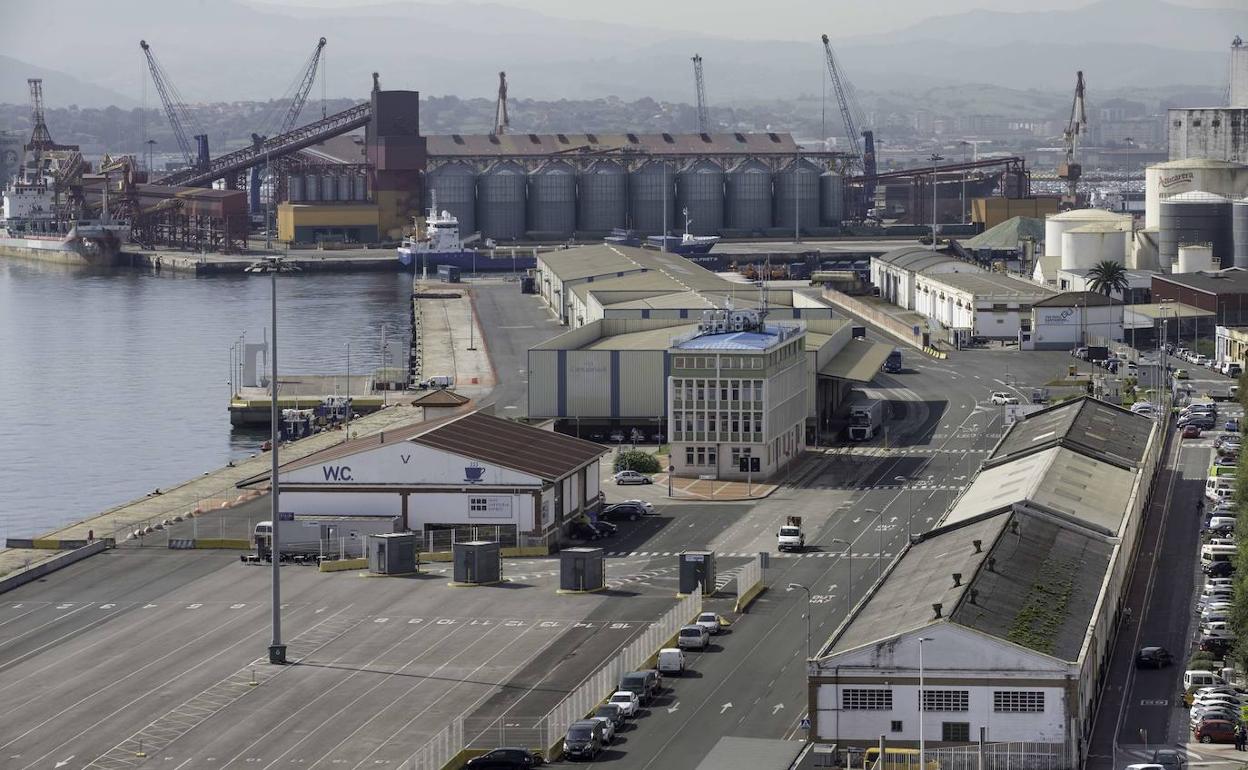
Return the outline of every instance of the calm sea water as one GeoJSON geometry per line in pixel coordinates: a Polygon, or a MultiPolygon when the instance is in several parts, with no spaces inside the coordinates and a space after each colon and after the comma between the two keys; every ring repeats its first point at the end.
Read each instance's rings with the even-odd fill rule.
{"type": "MultiPolygon", "coordinates": [[[[0,394],[3,423],[0,444],[0,537],[34,535],[195,476],[257,451],[266,431],[232,430],[228,417],[230,347],[243,333],[250,342],[262,341],[269,322],[270,285],[268,277],[176,277],[128,271],[105,272],[0,260],[0,394]]],[[[346,369],[346,343],[350,340],[352,373],[379,366],[383,323],[391,340],[408,334],[409,275],[374,273],[357,275],[300,275],[278,278],[279,373],[343,373],[346,369]]]]}

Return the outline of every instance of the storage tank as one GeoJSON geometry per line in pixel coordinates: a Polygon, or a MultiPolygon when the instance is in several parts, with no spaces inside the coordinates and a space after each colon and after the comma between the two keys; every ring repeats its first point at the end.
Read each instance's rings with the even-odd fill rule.
{"type": "Polygon", "coordinates": [[[537,238],[546,240],[555,239],[561,240],[571,238],[576,226],[576,175],[572,166],[563,161],[548,161],[533,171],[528,177],[527,200],[527,230],[537,238]]]}
{"type": "Polygon", "coordinates": [[[677,172],[676,183],[678,207],[682,214],[679,227],[684,227],[684,215],[688,216],[690,223],[689,232],[695,235],[715,235],[724,228],[724,175],[722,167],[713,161],[703,159],[690,162],[677,172]]]}
{"type": "Polygon", "coordinates": [[[1067,231],[1093,223],[1120,223],[1128,225],[1131,223],[1131,215],[1118,214],[1100,209],[1076,209],[1045,217],[1045,256],[1061,256],[1062,235],[1067,231]]]}
{"type": "Polygon", "coordinates": [[[845,208],[844,199],[844,176],[835,172],[827,171],[820,176],[820,224],[824,226],[839,226],[843,220],[845,208]]]}
{"type": "Polygon", "coordinates": [[[301,202],[305,199],[304,184],[304,177],[301,175],[289,175],[287,179],[287,199],[291,202],[301,202]]]}
{"type": "Polygon", "coordinates": [[[756,159],[747,159],[738,163],[725,173],[725,210],[727,228],[749,231],[762,230],[772,227],[772,175],[769,166],[756,159]]]}
{"type": "Polygon", "coordinates": [[[1103,222],[1095,222],[1065,231],[1062,235],[1061,260],[1061,269],[1068,270],[1089,269],[1104,261],[1110,261],[1125,265],[1128,245],[1130,237],[1130,226],[1117,223],[1103,222]]]}
{"type": "Polygon", "coordinates": [[[632,228],[644,235],[660,234],[663,228],[664,213],[663,198],[666,189],[668,233],[681,227],[676,224],[676,213],[673,163],[665,161],[648,161],[629,173],[629,212],[632,228]]]}
{"type": "Polygon", "coordinates": [[[320,193],[322,201],[329,202],[337,200],[337,176],[330,174],[325,174],[321,176],[321,188],[320,193]]]}
{"type": "Polygon", "coordinates": [[[336,182],[338,194],[338,200],[348,202],[352,200],[353,190],[352,178],[348,175],[340,175],[336,177],[336,182]]]}
{"type": "Polygon", "coordinates": [[[1232,236],[1234,244],[1233,257],[1233,265],[1243,267],[1248,267],[1248,197],[1232,203],[1232,236]]]}
{"type": "Polygon", "coordinates": [[[1160,201],[1177,194],[1199,190],[1229,197],[1238,197],[1248,194],[1248,167],[1238,163],[1220,160],[1200,158],[1190,158],[1157,164],[1147,167],[1145,174],[1145,228],[1160,228],[1160,201]]]}
{"type": "Polygon", "coordinates": [[[320,176],[315,174],[310,174],[304,177],[304,199],[309,202],[316,202],[320,201],[320,176]]]}
{"type": "Polygon", "coordinates": [[[609,233],[612,229],[627,227],[628,201],[627,176],[623,167],[615,161],[596,161],[581,170],[578,175],[577,222],[579,231],[594,233],[609,233]]]}
{"type": "Polygon", "coordinates": [[[503,161],[491,165],[477,179],[477,206],[479,227],[483,237],[498,240],[514,240],[523,237],[526,227],[526,198],[527,176],[523,167],[513,161],[503,161]]]}
{"type": "Polygon", "coordinates": [[[1179,246],[1177,261],[1173,273],[1190,273],[1200,271],[1210,271],[1214,269],[1212,247],[1204,245],[1179,246]]]}
{"type": "Polygon", "coordinates": [[[362,174],[353,176],[353,199],[359,201],[367,201],[368,197],[367,184],[367,176],[362,174]]]}
{"type": "Polygon", "coordinates": [[[477,174],[473,167],[464,163],[454,162],[442,165],[426,173],[424,200],[421,214],[425,213],[436,203],[437,211],[447,211],[458,220],[461,237],[467,237],[477,231],[476,206],[476,184],[477,174]]]}
{"type": "Polygon", "coordinates": [[[1160,201],[1159,260],[1163,269],[1173,267],[1177,261],[1178,247],[1185,245],[1211,245],[1213,257],[1220,259],[1223,269],[1234,265],[1231,219],[1231,201],[1226,197],[1205,191],[1190,191],[1169,197],[1160,201]]]}
{"type": "Polygon", "coordinates": [[[799,225],[803,229],[819,226],[820,198],[820,168],[804,159],[797,163],[790,162],[775,175],[774,188],[774,217],[775,227],[792,230],[795,224],[795,216],[800,217],[799,225]],[[795,201],[800,210],[795,212],[795,201]]]}
{"type": "Polygon", "coordinates": [[[1159,234],[1156,229],[1142,229],[1135,232],[1134,242],[1132,250],[1132,258],[1128,265],[1130,269],[1155,271],[1160,270],[1158,256],[1158,238],[1159,234]]]}

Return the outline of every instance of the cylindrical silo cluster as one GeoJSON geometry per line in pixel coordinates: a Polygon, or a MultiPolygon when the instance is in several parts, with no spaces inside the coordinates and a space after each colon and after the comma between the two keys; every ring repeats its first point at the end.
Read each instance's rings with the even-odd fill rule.
{"type": "Polygon", "coordinates": [[[690,233],[696,235],[714,235],[724,229],[724,169],[716,162],[706,159],[690,161],[676,173],[677,204],[682,214],[679,226],[683,229],[686,215],[688,217],[690,233]]]}
{"type": "Polygon", "coordinates": [[[1076,209],[1045,217],[1044,256],[1057,257],[1063,256],[1063,237],[1066,232],[1094,224],[1118,226],[1126,230],[1130,229],[1132,219],[1130,215],[1119,214],[1099,209],[1076,209]]]}
{"type": "Polygon", "coordinates": [[[295,203],[303,202],[305,198],[304,179],[304,175],[290,175],[287,180],[288,200],[295,203]]]}
{"type": "Polygon", "coordinates": [[[476,216],[476,191],[477,175],[473,167],[465,163],[453,162],[438,167],[426,173],[424,211],[435,205],[438,212],[446,211],[458,220],[461,236],[466,237],[477,231],[476,216]]]}
{"type": "Polygon", "coordinates": [[[838,226],[844,220],[845,206],[845,185],[843,175],[829,171],[820,175],[820,225],[825,227],[838,226]]]}
{"type": "Polygon", "coordinates": [[[1179,247],[1189,245],[1209,245],[1212,250],[1212,257],[1219,260],[1222,268],[1234,266],[1234,248],[1232,232],[1232,202],[1223,196],[1203,191],[1190,191],[1160,201],[1159,260],[1163,269],[1177,266],[1179,247]]]}
{"type": "Polygon", "coordinates": [[[650,161],[640,165],[629,173],[629,199],[631,219],[630,226],[642,234],[657,234],[662,232],[664,217],[664,199],[666,199],[667,217],[667,226],[669,230],[675,228],[675,178],[673,165],[669,162],[650,161]]]}
{"type": "Polygon", "coordinates": [[[304,177],[304,199],[309,202],[318,202],[321,200],[320,185],[321,176],[317,174],[309,174],[304,177]]]}
{"type": "Polygon", "coordinates": [[[796,226],[803,228],[819,227],[820,195],[820,169],[808,161],[802,160],[787,164],[777,173],[775,179],[774,214],[775,227],[791,230],[796,226]]]}
{"type": "Polygon", "coordinates": [[[1232,202],[1232,235],[1234,243],[1233,255],[1235,266],[1248,267],[1248,198],[1232,202]]]}
{"type": "Polygon", "coordinates": [[[740,162],[725,173],[725,207],[726,227],[731,230],[752,232],[769,229],[772,225],[772,176],[770,168],[758,159],[747,159],[740,162]]]}
{"type": "Polygon", "coordinates": [[[478,226],[483,237],[496,240],[514,240],[524,237],[526,230],[526,195],[528,178],[524,168],[520,164],[510,161],[501,161],[488,167],[477,179],[477,194],[478,226]]]}
{"type": "Polygon", "coordinates": [[[531,238],[542,240],[559,240],[571,238],[576,228],[576,172],[572,166],[563,161],[548,161],[529,174],[527,194],[527,232],[531,238]]]}
{"type": "Polygon", "coordinates": [[[602,160],[586,166],[578,172],[577,219],[577,229],[592,233],[606,233],[616,228],[625,228],[628,222],[628,178],[625,169],[617,162],[602,160]]]}

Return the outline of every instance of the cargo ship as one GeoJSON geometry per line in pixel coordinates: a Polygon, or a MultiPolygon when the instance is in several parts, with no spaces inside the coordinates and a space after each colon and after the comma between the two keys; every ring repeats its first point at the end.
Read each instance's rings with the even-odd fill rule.
{"type": "Polygon", "coordinates": [[[436,272],[439,265],[457,266],[460,270],[474,272],[527,270],[536,266],[536,258],[532,252],[523,255],[512,252],[481,251],[465,246],[460,234],[458,219],[448,211],[437,211],[435,199],[422,223],[418,217],[415,221],[415,233],[404,238],[397,250],[399,262],[406,268],[418,270],[424,274],[431,270],[436,272]]]}
{"type": "Polygon", "coordinates": [[[688,209],[682,209],[685,221],[684,234],[679,237],[663,235],[653,236],[648,236],[647,242],[656,248],[683,256],[707,255],[720,240],[720,236],[695,236],[690,233],[691,220],[688,213],[688,209]]]}
{"type": "Polygon", "coordinates": [[[129,238],[130,226],[112,221],[105,215],[102,219],[65,221],[56,216],[55,198],[48,178],[25,179],[19,176],[4,189],[0,223],[0,256],[12,257],[75,265],[110,266],[120,264],[122,246],[129,238]]]}

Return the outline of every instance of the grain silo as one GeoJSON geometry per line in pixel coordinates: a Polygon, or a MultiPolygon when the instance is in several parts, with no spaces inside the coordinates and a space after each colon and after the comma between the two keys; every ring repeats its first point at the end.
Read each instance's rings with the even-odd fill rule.
{"type": "Polygon", "coordinates": [[[730,229],[751,232],[768,229],[772,226],[772,176],[770,168],[759,159],[747,159],[738,163],[724,174],[726,227],[730,229]]]}
{"type": "Polygon", "coordinates": [[[1089,269],[1101,262],[1109,261],[1125,265],[1131,230],[1130,225],[1114,222],[1093,222],[1063,232],[1061,248],[1061,270],[1089,269]]]}
{"type": "Polygon", "coordinates": [[[526,198],[527,176],[523,167],[513,161],[501,161],[489,166],[477,179],[477,200],[478,222],[482,236],[497,241],[511,241],[523,237],[526,227],[526,198]]]}
{"type": "Polygon", "coordinates": [[[1188,273],[1214,270],[1212,247],[1205,245],[1178,246],[1178,256],[1173,273],[1188,273]]]}
{"type": "Polygon", "coordinates": [[[1130,225],[1131,215],[1118,214],[1100,209],[1075,209],[1057,214],[1048,215],[1045,220],[1045,239],[1044,248],[1045,256],[1060,256],[1063,243],[1062,236],[1065,232],[1094,223],[1105,224],[1113,223],[1130,225]]]}
{"type": "Polygon", "coordinates": [[[663,231],[664,215],[664,197],[666,200],[668,234],[681,226],[676,224],[675,207],[674,171],[671,163],[667,161],[649,161],[632,170],[629,175],[629,211],[631,227],[643,235],[659,234],[663,231]]]}
{"type": "Polygon", "coordinates": [[[527,194],[527,230],[530,237],[539,240],[565,240],[571,238],[576,228],[576,175],[572,166],[562,161],[548,161],[529,174],[527,194]]]}
{"type": "Polygon", "coordinates": [[[288,176],[287,181],[287,199],[291,202],[301,202],[305,199],[304,184],[304,179],[303,175],[293,174],[288,176]]]}
{"type": "Polygon", "coordinates": [[[1248,268],[1248,197],[1232,203],[1232,236],[1234,245],[1233,252],[1233,265],[1248,268]]]}
{"type": "Polygon", "coordinates": [[[476,186],[477,174],[472,166],[461,162],[451,162],[439,166],[427,172],[425,178],[425,199],[423,207],[425,212],[435,204],[438,212],[446,211],[457,219],[461,236],[466,237],[477,231],[476,208],[476,186]]]}
{"type": "Polygon", "coordinates": [[[682,213],[679,226],[683,229],[686,214],[690,221],[690,233],[697,235],[716,235],[724,228],[724,172],[719,164],[707,159],[698,159],[690,162],[676,173],[676,185],[678,206],[682,213]]]}
{"type": "Polygon", "coordinates": [[[827,227],[839,226],[845,217],[845,190],[844,177],[838,173],[829,171],[820,175],[819,181],[820,201],[820,225],[827,227]]]}
{"type": "Polygon", "coordinates": [[[628,205],[628,180],[624,167],[613,161],[599,160],[581,169],[577,179],[577,230],[584,233],[605,234],[616,228],[622,228],[627,225],[628,205]]]}
{"type": "Polygon", "coordinates": [[[795,223],[803,229],[820,226],[820,169],[806,159],[799,162],[790,162],[775,175],[774,190],[774,222],[776,228],[782,228],[789,232],[793,231],[795,223]]]}
{"type": "Polygon", "coordinates": [[[1208,158],[1187,158],[1148,166],[1145,173],[1145,227],[1151,228],[1160,227],[1160,202],[1175,195],[1198,190],[1229,197],[1243,195],[1248,191],[1244,188],[1248,183],[1248,167],[1238,163],[1208,158]]]}
{"type": "Polygon", "coordinates": [[[1213,258],[1220,259],[1222,268],[1232,267],[1234,258],[1231,222],[1231,201],[1226,197],[1204,191],[1190,191],[1160,201],[1159,260],[1163,270],[1173,267],[1177,263],[1178,247],[1185,245],[1211,245],[1213,258]]]}

